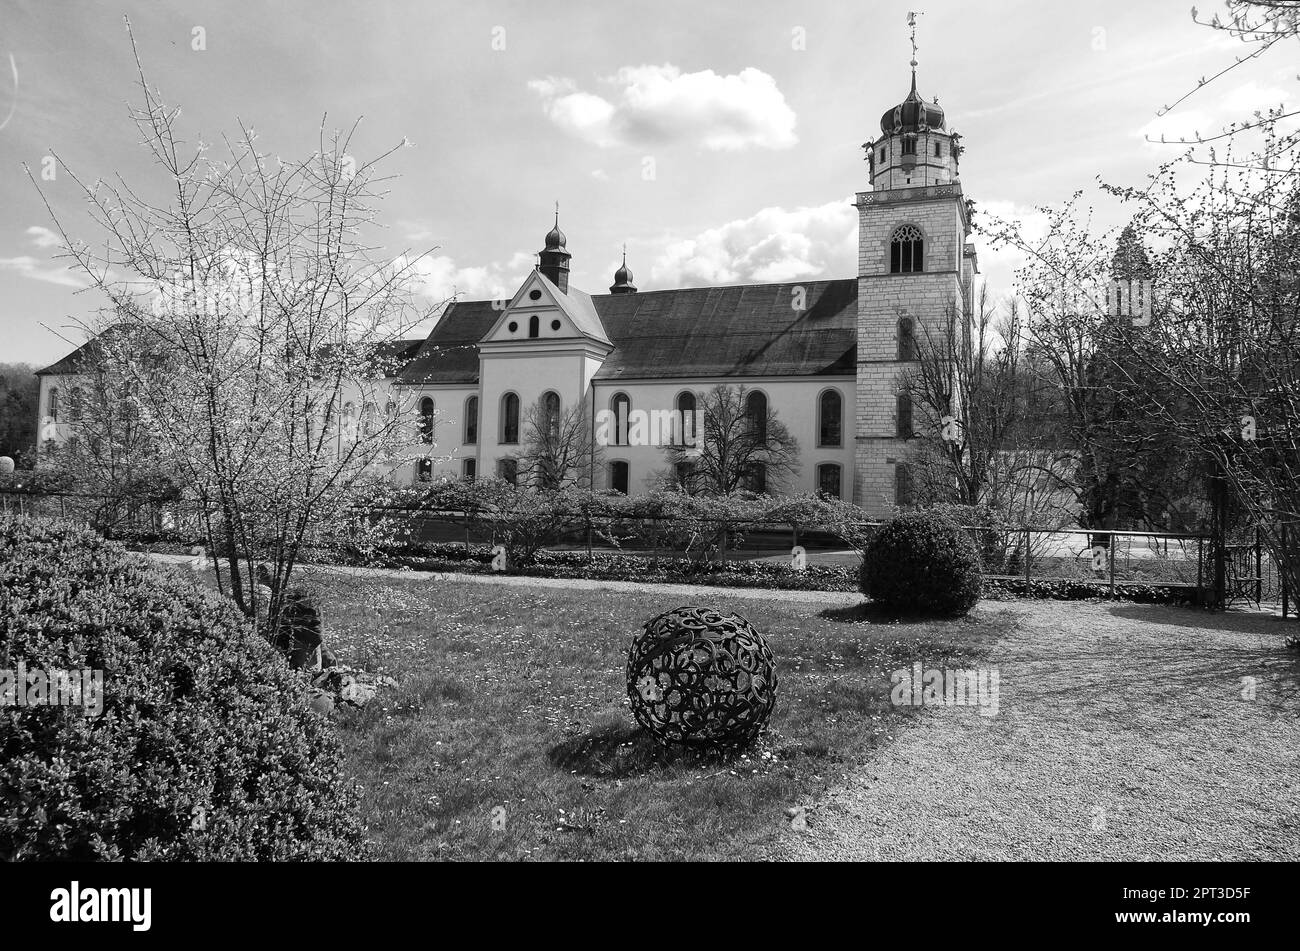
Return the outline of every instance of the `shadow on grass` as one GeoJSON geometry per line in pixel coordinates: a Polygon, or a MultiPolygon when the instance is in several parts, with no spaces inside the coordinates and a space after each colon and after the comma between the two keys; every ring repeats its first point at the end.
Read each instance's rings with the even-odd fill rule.
{"type": "Polygon", "coordinates": [[[839,623],[874,623],[878,624],[931,622],[935,621],[960,622],[968,620],[967,616],[958,616],[922,611],[909,612],[874,601],[864,601],[857,604],[842,607],[828,608],[818,613],[820,618],[839,623]]]}

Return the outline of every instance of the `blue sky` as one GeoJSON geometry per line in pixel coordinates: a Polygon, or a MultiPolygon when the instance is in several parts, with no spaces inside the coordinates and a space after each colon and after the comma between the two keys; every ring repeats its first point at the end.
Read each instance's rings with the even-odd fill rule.
{"type": "MultiPolygon", "coordinates": [[[[559,201],[577,288],[601,294],[612,280],[623,242],[640,288],[854,275],[854,192],[867,188],[861,143],[878,134],[879,117],[909,90],[907,11],[918,6],[919,92],[938,99],[967,147],[961,163],[964,190],[984,209],[1031,220],[1034,205],[1059,202],[1100,175],[1117,184],[1135,184],[1176,149],[1145,144],[1143,131],[1206,131],[1294,95],[1295,65],[1289,52],[1253,63],[1158,122],[1154,111],[1233,59],[1234,44],[1191,21],[1187,0],[961,3],[936,0],[676,3],[279,0],[275,3],[135,0],[3,0],[0,23],[0,361],[52,362],[81,339],[76,325],[102,303],[60,262],[48,215],[21,164],[37,169],[52,148],[83,178],[120,176],[144,186],[158,177],[126,116],[135,76],[122,16],[130,17],[150,81],[183,110],[182,127],[191,138],[215,139],[241,119],[256,128],[266,151],[299,157],[315,149],[322,113],[332,128],[365,116],[351,152],[365,159],[407,138],[413,144],[388,160],[396,179],[381,209],[387,251],[426,251],[421,288],[431,298],[500,296],[523,281],[559,201]]],[[[79,238],[94,239],[70,178],[60,168],[45,193],[79,238]]],[[[996,294],[1010,292],[1012,258],[980,248],[985,277],[996,294]]]]}

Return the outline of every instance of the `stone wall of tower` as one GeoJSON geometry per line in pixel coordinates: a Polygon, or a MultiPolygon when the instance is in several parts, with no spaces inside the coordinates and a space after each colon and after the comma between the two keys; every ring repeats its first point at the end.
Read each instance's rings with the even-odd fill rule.
{"type": "MultiPolygon", "coordinates": [[[[874,516],[886,515],[895,502],[895,467],[909,456],[914,441],[897,438],[897,398],[904,373],[916,365],[898,361],[898,322],[904,316],[912,318],[917,339],[939,342],[947,327],[951,307],[960,307],[962,281],[971,268],[964,254],[968,227],[960,184],[893,189],[862,193],[857,197],[860,216],[856,422],[855,501],[874,516]],[[911,224],[921,231],[924,241],[924,271],[906,274],[890,274],[890,244],[896,228],[911,224]]],[[[920,406],[913,407],[914,427],[925,432],[936,422],[924,419],[920,406]]]]}

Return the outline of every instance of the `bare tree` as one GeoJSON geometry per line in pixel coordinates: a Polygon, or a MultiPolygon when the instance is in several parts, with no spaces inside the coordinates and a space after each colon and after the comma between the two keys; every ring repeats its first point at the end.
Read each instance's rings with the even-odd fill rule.
{"type": "Polygon", "coordinates": [[[375,219],[374,203],[384,195],[376,161],[358,162],[349,153],[352,132],[327,134],[322,123],[319,149],[305,160],[291,161],[259,152],[252,130],[242,125],[224,160],[212,158],[205,143],[187,151],[178,129],[179,110],[169,107],[148,83],[136,54],[142,105],[130,114],[171,198],[157,205],[141,197],[147,190],[71,176],[82,189],[97,238],[76,241],[67,222],[49,208],[68,255],[107,299],[96,332],[96,371],[106,390],[94,398],[120,410],[89,415],[82,423],[82,444],[116,440],[110,427],[128,419],[148,433],[148,461],[184,482],[186,496],[199,505],[220,584],[250,617],[270,616],[273,635],[292,573],[306,550],[356,525],[352,510],[417,441],[397,396],[386,387],[385,347],[422,314],[408,294],[409,262],[375,257],[359,236],[375,219]],[[254,576],[259,561],[271,565],[269,615],[254,576]]]}
{"type": "Polygon", "coordinates": [[[526,413],[523,448],[517,457],[519,475],[524,484],[543,489],[591,488],[593,471],[600,465],[601,451],[594,438],[589,399],[564,410],[553,393],[541,397],[526,413]]]}
{"type": "Polygon", "coordinates": [[[665,456],[673,469],[668,479],[693,494],[729,495],[741,489],[764,492],[785,486],[800,469],[798,443],[763,395],[742,385],[718,384],[697,396],[697,417],[703,421],[695,444],[665,447],[665,456]]]}

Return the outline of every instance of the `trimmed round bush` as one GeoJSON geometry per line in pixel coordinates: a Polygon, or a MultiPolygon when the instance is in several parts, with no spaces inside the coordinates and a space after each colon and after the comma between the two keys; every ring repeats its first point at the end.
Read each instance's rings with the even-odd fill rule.
{"type": "Polygon", "coordinates": [[[900,612],[946,616],[965,615],[978,601],[982,592],[981,563],[978,551],[968,532],[951,519],[933,513],[919,512],[900,515],[889,522],[875,535],[864,553],[860,579],[860,590],[874,601],[900,612]]]}
{"type": "Polygon", "coordinates": [[[157,567],[87,530],[45,520],[0,517],[0,679],[9,671],[102,670],[102,710],[96,715],[93,694],[85,694],[78,705],[19,705],[0,697],[0,860],[337,860],[361,857],[365,839],[357,812],[358,792],[343,776],[341,746],[330,721],[310,710],[305,684],[230,602],[181,574],[157,567]]]}

